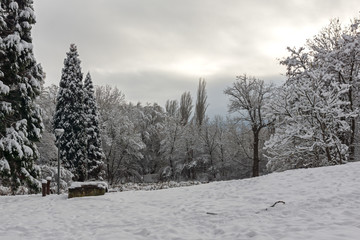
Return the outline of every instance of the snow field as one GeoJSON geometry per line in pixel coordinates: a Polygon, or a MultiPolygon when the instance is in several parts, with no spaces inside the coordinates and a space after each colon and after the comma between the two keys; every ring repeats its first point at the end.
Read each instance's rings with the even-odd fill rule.
{"type": "Polygon", "coordinates": [[[10,196],[0,197],[0,239],[131,239],[257,239],[278,239],[355,240],[360,238],[360,194],[359,181],[360,163],[351,163],[341,166],[296,170],[273,174],[251,179],[212,183],[194,186],[154,191],[132,191],[117,193],[108,193],[103,196],[67,199],[67,195],[41,197],[40,195],[26,196],[10,196]],[[271,207],[269,206],[280,200],[284,202],[271,207]]]}

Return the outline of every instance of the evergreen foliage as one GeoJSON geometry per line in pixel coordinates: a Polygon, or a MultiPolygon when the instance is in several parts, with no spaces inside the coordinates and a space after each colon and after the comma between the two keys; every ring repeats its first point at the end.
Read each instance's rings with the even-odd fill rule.
{"type": "Polygon", "coordinates": [[[35,179],[38,175],[38,170],[34,163],[38,158],[38,151],[34,142],[40,139],[43,126],[39,107],[34,103],[34,99],[40,94],[41,86],[44,77],[41,66],[37,64],[34,57],[31,33],[32,25],[35,24],[35,18],[32,0],[0,1],[0,184],[11,187],[13,194],[21,187],[23,191],[31,193],[39,191],[41,184],[35,179]]]}
{"type": "Polygon", "coordinates": [[[103,154],[101,139],[99,125],[99,115],[95,98],[94,93],[94,89],[90,73],[89,72],[86,76],[84,83],[84,110],[86,118],[86,124],[87,146],[87,177],[90,179],[97,179],[103,175],[104,160],[104,152],[103,154]]]}
{"type": "Polygon", "coordinates": [[[82,181],[86,179],[87,168],[86,161],[86,143],[87,139],[85,131],[86,123],[86,118],[83,105],[84,94],[82,80],[83,76],[80,65],[81,61],[80,61],[76,46],[72,44],[65,60],[60,82],[60,86],[57,98],[57,103],[53,123],[54,130],[57,129],[64,129],[64,133],[61,138],[57,137],[57,144],[60,149],[60,158],[65,168],[71,171],[74,175],[75,180],[82,181]]]}

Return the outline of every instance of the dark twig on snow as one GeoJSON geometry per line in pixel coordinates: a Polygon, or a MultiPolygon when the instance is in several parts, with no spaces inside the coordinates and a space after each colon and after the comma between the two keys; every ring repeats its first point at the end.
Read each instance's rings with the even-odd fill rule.
{"type": "Polygon", "coordinates": [[[272,205],[269,207],[275,207],[276,205],[276,204],[280,203],[285,204],[285,202],[283,201],[277,201],[272,205]]]}
{"type": "MultiPolygon", "coordinates": [[[[285,204],[285,202],[283,201],[277,201],[272,205],[269,207],[274,207],[279,203],[285,204]]],[[[266,211],[268,211],[268,208],[263,209],[266,211]]],[[[256,214],[259,214],[261,212],[256,212],[256,214]]]]}
{"type": "Polygon", "coordinates": [[[206,213],[206,214],[211,215],[217,215],[217,213],[207,212],[206,213]]]}

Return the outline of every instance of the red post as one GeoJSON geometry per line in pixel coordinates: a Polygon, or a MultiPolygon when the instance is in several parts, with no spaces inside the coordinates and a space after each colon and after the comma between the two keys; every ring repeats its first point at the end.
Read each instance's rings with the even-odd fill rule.
{"type": "Polygon", "coordinates": [[[42,182],[42,196],[45,197],[46,195],[46,193],[47,181],[43,179],[42,182]]]}
{"type": "Polygon", "coordinates": [[[47,182],[47,186],[46,190],[47,188],[47,193],[45,194],[50,195],[50,187],[51,177],[48,177],[46,178],[47,182]]]}

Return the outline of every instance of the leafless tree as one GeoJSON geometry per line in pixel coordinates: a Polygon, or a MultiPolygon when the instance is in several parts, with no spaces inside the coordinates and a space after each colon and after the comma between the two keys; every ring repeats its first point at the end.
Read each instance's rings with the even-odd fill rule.
{"type": "Polygon", "coordinates": [[[165,107],[166,112],[169,116],[174,117],[175,117],[178,111],[178,101],[176,100],[167,100],[165,107]]]}
{"type": "Polygon", "coordinates": [[[223,92],[230,97],[229,111],[230,113],[238,112],[240,116],[240,120],[248,122],[251,126],[251,128],[253,135],[253,177],[259,176],[259,170],[260,160],[259,155],[260,131],[264,128],[271,124],[270,122],[265,119],[264,120],[263,107],[266,101],[268,101],[271,92],[274,87],[271,85],[265,85],[263,81],[258,79],[254,77],[249,77],[245,74],[237,77],[232,87],[227,87],[223,92]]]}
{"type": "Polygon", "coordinates": [[[117,106],[121,105],[125,103],[125,95],[116,87],[114,88],[108,85],[104,86],[96,86],[95,89],[95,97],[97,101],[97,105],[99,110],[100,116],[103,118],[102,121],[107,121],[112,108],[115,106],[117,106]]]}

